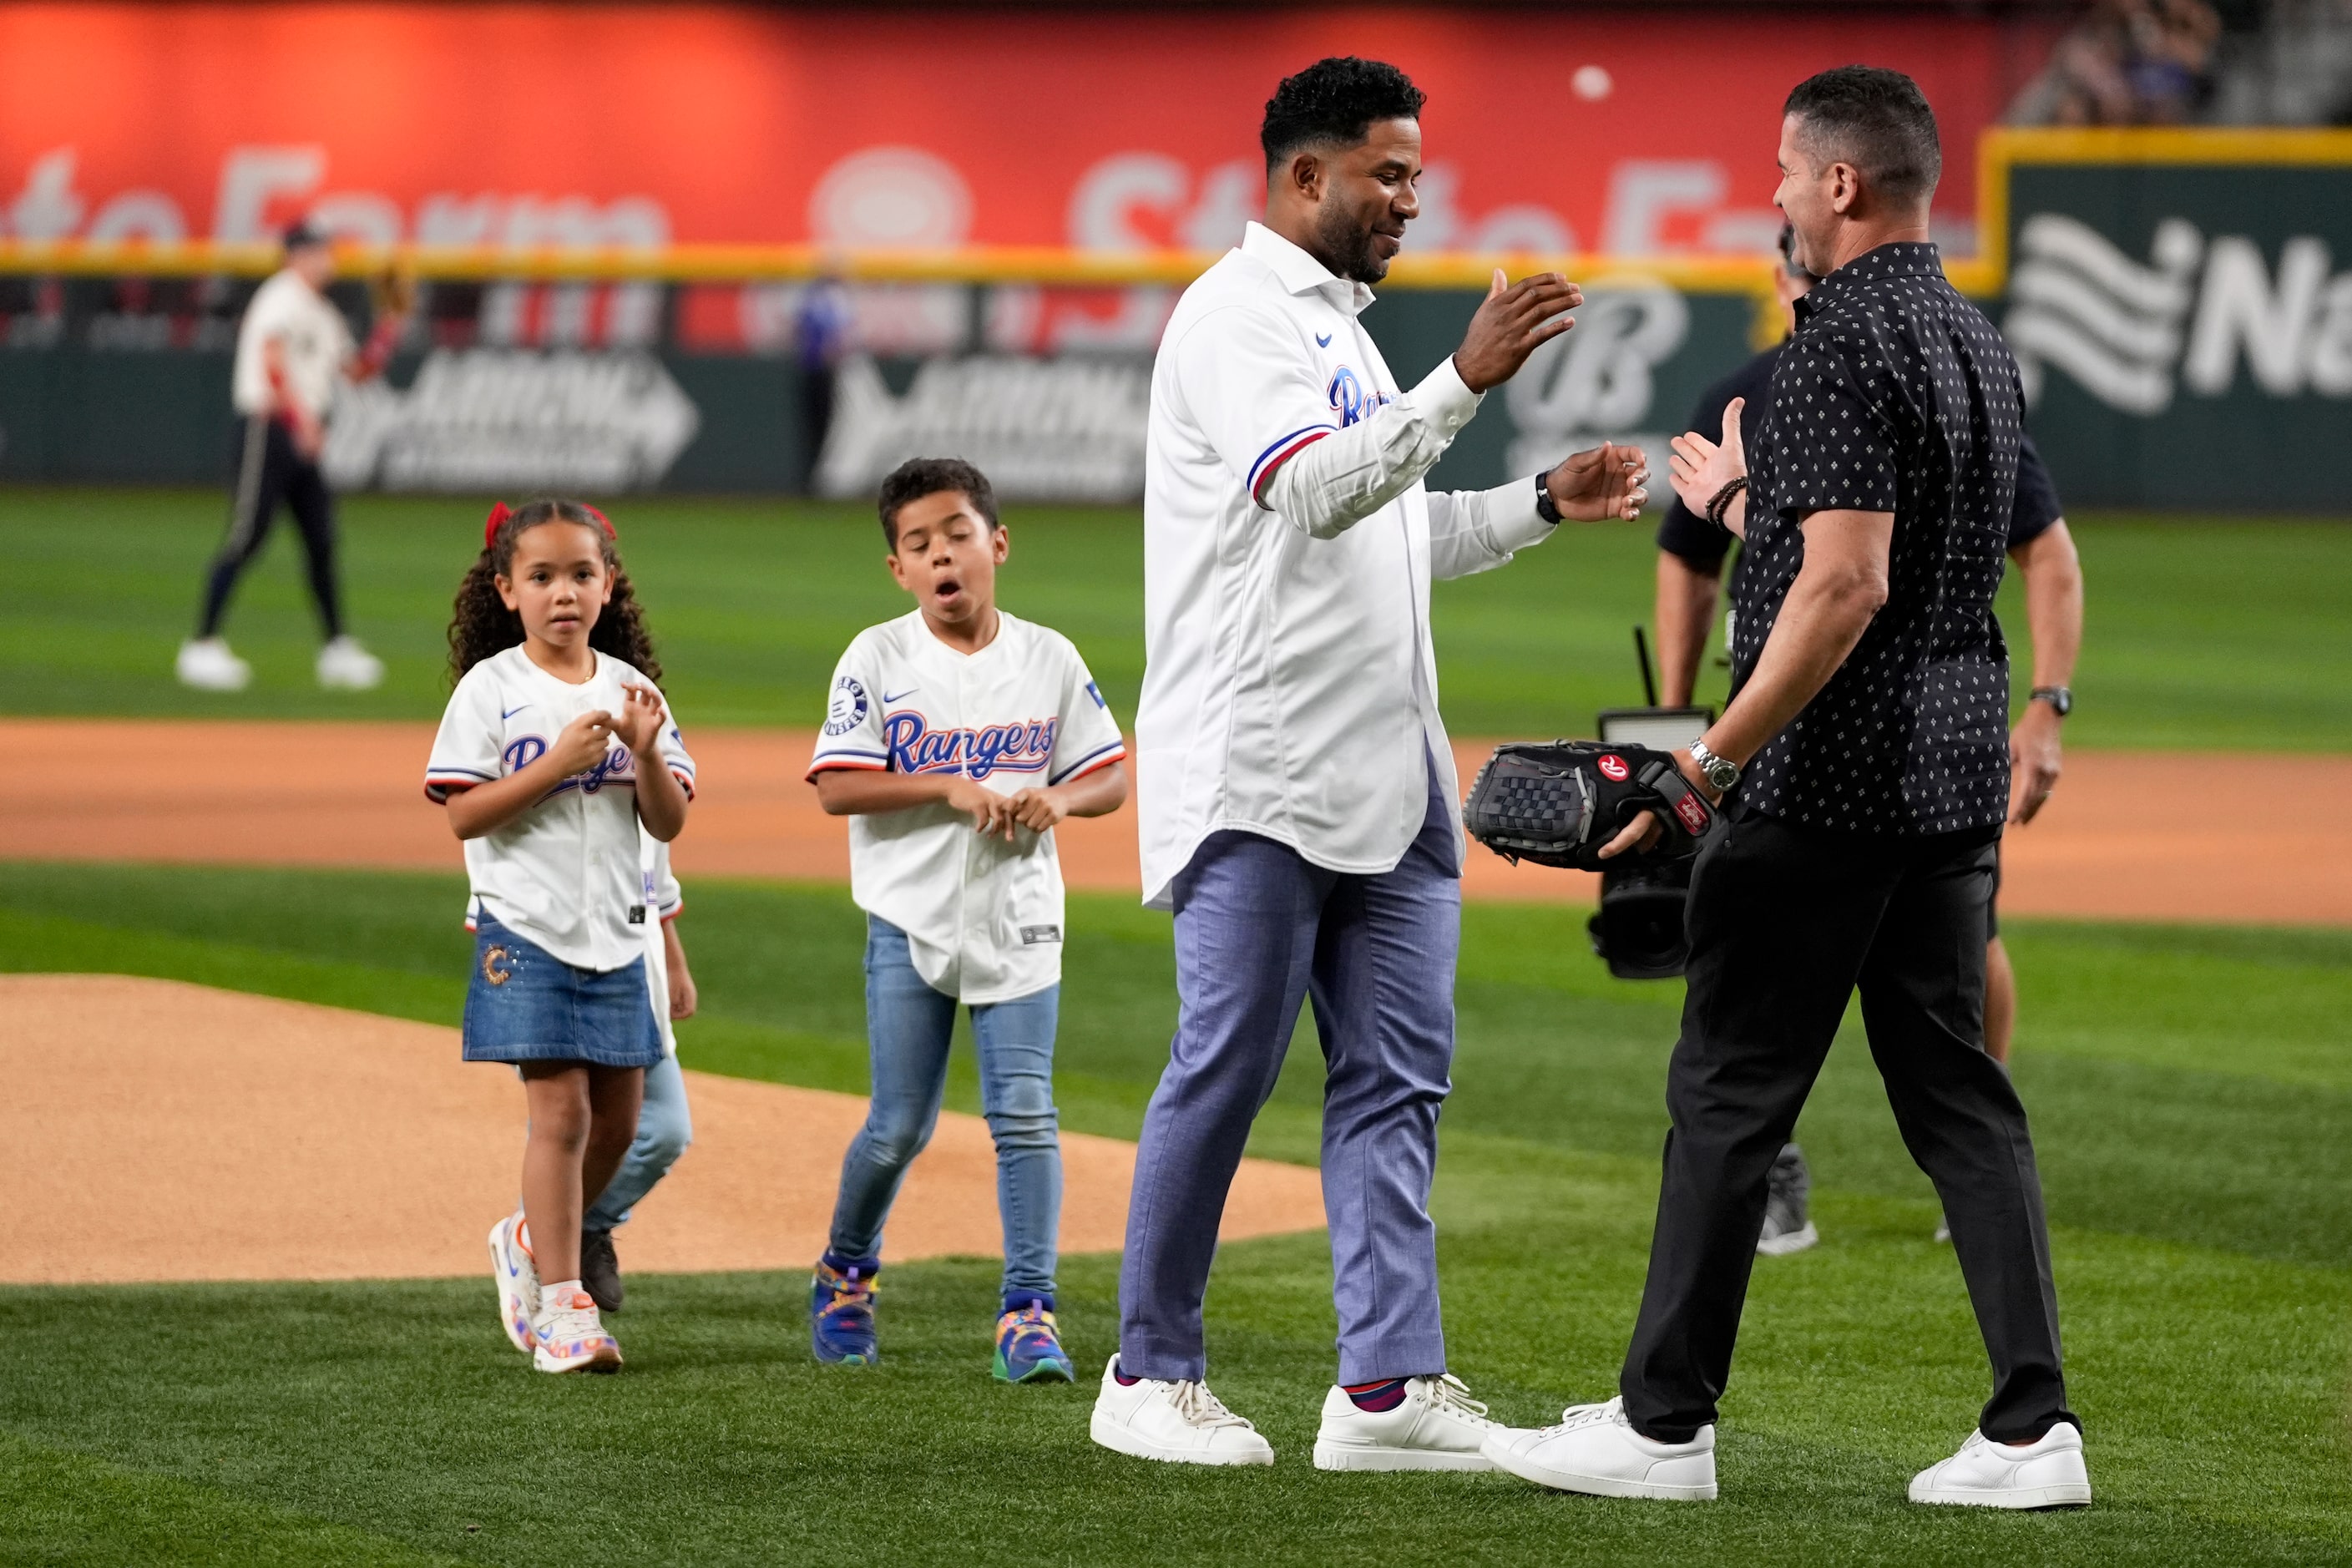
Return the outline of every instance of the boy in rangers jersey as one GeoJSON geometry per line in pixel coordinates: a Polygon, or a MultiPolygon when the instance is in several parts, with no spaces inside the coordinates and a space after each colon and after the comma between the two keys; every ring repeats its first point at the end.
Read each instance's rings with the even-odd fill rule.
{"type": "Polygon", "coordinates": [[[345,630],[337,576],[333,499],[321,467],[327,419],[342,379],[365,380],[383,371],[407,324],[405,314],[380,313],[364,349],[355,343],[343,316],[324,291],[335,270],[330,235],[306,219],[290,226],[284,237],[285,265],[257,290],[240,324],[234,361],[232,397],[237,414],[234,495],[229,529],[209,570],[196,637],[181,645],[175,667],[181,683],[200,689],[235,691],[248,684],[251,670],[221,637],[222,622],[236,582],[264,547],[280,505],[291,510],[301,536],[323,640],[314,673],[324,689],[368,689],[381,683],[383,666],[345,630]]]}
{"type": "Polygon", "coordinates": [[[816,1268],[811,1306],[813,1350],[821,1363],[870,1365],[877,1357],[873,1301],[884,1224],[908,1164],[929,1140],[940,1108],[956,1005],[971,1009],[985,1111],[996,1148],[1005,1258],[993,1375],[1012,1383],[1074,1377],[1053,1315],[1061,1171],[1051,1076],[1064,925],[1064,893],[1052,828],[1066,816],[1107,816],[1127,800],[1124,741],[1080,655],[1064,636],[997,610],[993,580],[1010,548],[987,479],[966,461],[923,458],[904,463],[884,481],[878,505],[892,577],[919,601],[916,612],[860,632],[838,664],[810,776],[828,814],[850,816],[853,895],[869,919],[866,973],[873,1093],[868,1119],[847,1151],[828,1247],[816,1268]]]}

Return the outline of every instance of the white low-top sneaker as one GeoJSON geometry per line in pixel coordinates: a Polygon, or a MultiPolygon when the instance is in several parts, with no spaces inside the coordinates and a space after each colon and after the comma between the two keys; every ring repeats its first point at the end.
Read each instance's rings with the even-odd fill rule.
{"type": "Polygon", "coordinates": [[[174,669],[181,684],[197,689],[231,692],[244,689],[250,681],[250,665],[234,654],[224,639],[215,637],[185,640],[179,647],[174,669]]]}
{"type": "Polygon", "coordinates": [[[1910,1484],[1908,1497],[1913,1503],[1964,1505],[2012,1510],[2035,1510],[2087,1506],[2093,1500],[2079,1429],[2070,1423],[2054,1424],[2041,1440],[2026,1447],[1990,1441],[1980,1431],[1972,1435],[1955,1456],[1916,1474],[1910,1484]]]}
{"type": "Polygon", "coordinates": [[[353,637],[344,634],[323,645],[316,659],[315,671],[319,686],[331,689],[368,690],[380,685],[385,670],[382,662],[353,637]]]}
{"type": "Polygon", "coordinates": [[[499,1297],[501,1325],[512,1344],[528,1355],[535,1351],[534,1323],[541,1308],[541,1285],[534,1258],[523,1237],[527,1224],[520,1210],[502,1219],[489,1231],[488,1245],[499,1297]]]}
{"type": "Polygon", "coordinates": [[[1275,1451],[1249,1421],[1232,1413],[1201,1381],[1142,1379],[1124,1384],[1118,1378],[1118,1358],[1115,1355],[1107,1363],[1089,1430],[1095,1443],[1127,1455],[1154,1460],[1218,1466],[1272,1465],[1275,1451]]]}
{"type": "Polygon", "coordinates": [[[1714,1500],[1717,1497],[1713,1425],[1702,1427],[1694,1441],[1675,1445],[1653,1441],[1634,1432],[1623,1412],[1621,1398],[1602,1404],[1570,1406],[1558,1426],[1536,1430],[1500,1429],[1488,1436],[1482,1451],[1497,1468],[1551,1489],[1601,1496],[1681,1500],[1714,1500]]]}
{"type": "Polygon", "coordinates": [[[1495,1468],[1480,1450],[1489,1436],[1506,1430],[1487,1415],[1487,1406],[1469,1397],[1465,1384],[1450,1373],[1405,1379],[1402,1400],[1391,1409],[1376,1412],[1361,1409],[1343,1387],[1334,1385],[1327,1394],[1313,1453],[1314,1466],[1323,1470],[1488,1470],[1495,1468]]]}

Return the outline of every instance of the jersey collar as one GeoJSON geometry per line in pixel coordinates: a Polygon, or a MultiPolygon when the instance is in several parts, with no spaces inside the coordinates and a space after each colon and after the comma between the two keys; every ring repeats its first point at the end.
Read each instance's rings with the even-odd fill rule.
{"type": "Polygon", "coordinates": [[[1339,278],[1311,254],[1255,220],[1247,223],[1240,250],[1269,267],[1286,291],[1295,294],[1320,292],[1329,302],[1350,314],[1359,314],[1375,300],[1371,289],[1362,283],[1339,278]]]}

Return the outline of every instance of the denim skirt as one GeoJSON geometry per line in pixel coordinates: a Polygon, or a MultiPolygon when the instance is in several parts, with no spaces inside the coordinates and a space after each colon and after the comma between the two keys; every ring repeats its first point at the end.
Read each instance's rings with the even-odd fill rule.
{"type": "Polygon", "coordinates": [[[615,1068],[645,1068],[658,1064],[666,1052],[651,1006],[644,957],[619,970],[601,973],[572,966],[477,910],[477,951],[464,1014],[462,1055],[466,1060],[513,1063],[567,1059],[615,1068]]]}

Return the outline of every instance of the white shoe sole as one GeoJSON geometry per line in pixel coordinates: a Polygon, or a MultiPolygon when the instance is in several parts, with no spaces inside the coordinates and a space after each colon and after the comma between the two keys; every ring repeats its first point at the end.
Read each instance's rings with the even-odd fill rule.
{"type": "Polygon", "coordinates": [[[532,1352],[534,1364],[539,1372],[556,1374],[573,1373],[614,1373],[619,1371],[624,1362],[617,1347],[614,1346],[586,1359],[559,1362],[549,1356],[543,1350],[534,1349],[532,1352]]]}
{"type": "Polygon", "coordinates": [[[2089,1482],[2060,1482],[2048,1486],[1992,1490],[1963,1489],[1912,1491],[1911,1501],[1922,1505],[1970,1506],[2016,1510],[2030,1510],[2088,1507],[2093,1500],[2089,1482]]]}
{"type": "Polygon", "coordinates": [[[1337,1442],[1318,1437],[1312,1451],[1315,1468],[1328,1471],[1490,1471],[1496,1468],[1485,1453],[1399,1447],[1337,1442]]]}
{"type": "Polygon", "coordinates": [[[1496,1468],[1549,1489],[1602,1497],[1682,1501],[1716,1501],[1718,1489],[1711,1482],[1702,1485],[1671,1485],[1614,1478],[1576,1475],[1556,1471],[1499,1449],[1484,1451],[1496,1468]]]}
{"type": "Polygon", "coordinates": [[[1767,1240],[1759,1240],[1756,1247],[1759,1254],[1768,1256],[1786,1256],[1804,1250],[1817,1244],[1820,1238],[1816,1227],[1810,1222],[1799,1231],[1767,1240]]]}
{"type": "Polygon", "coordinates": [[[1097,1413],[1090,1417],[1090,1436],[1096,1444],[1117,1452],[1149,1460],[1221,1467],[1269,1466],[1275,1462],[1270,1446],[1255,1449],[1170,1447],[1154,1444],[1123,1425],[1097,1413]]]}

